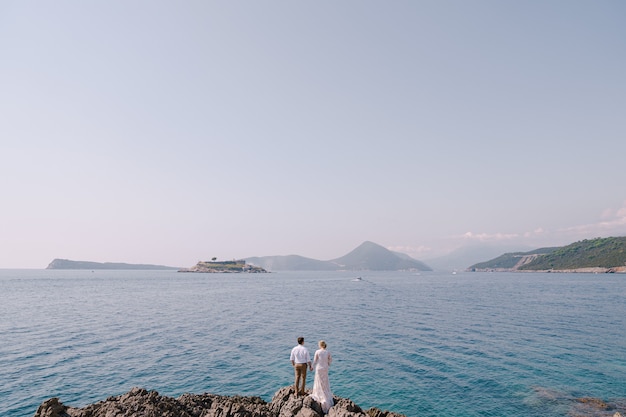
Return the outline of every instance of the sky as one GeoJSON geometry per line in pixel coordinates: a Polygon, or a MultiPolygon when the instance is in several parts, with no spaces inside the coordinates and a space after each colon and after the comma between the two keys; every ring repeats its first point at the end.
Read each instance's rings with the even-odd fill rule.
{"type": "Polygon", "coordinates": [[[472,243],[534,248],[569,244],[582,239],[626,235],[626,3],[620,0],[484,1],[181,1],[7,1],[0,3],[0,268],[44,268],[55,258],[102,262],[145,263],[189,267],[201,260],[296,254],[320,260],[337,259],[367,240],[425,261],[472,243]]]}

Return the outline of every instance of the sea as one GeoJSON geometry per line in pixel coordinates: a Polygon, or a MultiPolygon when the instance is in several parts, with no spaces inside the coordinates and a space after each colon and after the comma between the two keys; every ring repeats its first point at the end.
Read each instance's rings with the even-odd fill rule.
{"type": "MultiPolygon", "coordinates": [[[[184,393],[257,396],[269,402],[280,388],[293,384],[293,371],[288,358],[298,336],[304,336],[306,345],[313,354],[319,340],[325,340],[334,360],[328,376],[334,396],[349,398],[365,410],[373,406],[414,417],[483,416],[612,416],[618,411],[626,416],[626,274],[434,272],[278,272],[266,274],[209,274],[166,271],[44,270],[0,270],[0,417],[31,417],[44,400],[57,396],[66,405],[81,407],[139,387],[177,398],[184,393]]],[[[314,374],[308,373],[307,388],[312,388],[314,374]]]]}

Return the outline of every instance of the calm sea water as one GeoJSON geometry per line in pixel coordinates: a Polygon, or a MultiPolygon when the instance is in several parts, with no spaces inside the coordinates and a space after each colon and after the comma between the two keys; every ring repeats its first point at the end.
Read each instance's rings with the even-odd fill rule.
{"type": "Polygon", "coordinates": [[[588,411],[574,399],[595,396],[617,409],[600,411],[594,415],[611,415],[626,408],[626,275],[559,274],[415,273],[362,273],[363,282],[351,281],[357,275],[347,272],[247,274],[185,274],[168,271],[100,271],[0,270],[0,415],[10,417],[33,416],[40,402],[57,395],[67,405],[84,406],[138,386],[176,397],[185,392],[259,396],[268,401],[278,389],[294,382],[288,354],[301,334],[312,353],[318,339],[325,339],[335,359],[329,374],[334,394],[350,398],[365,409],[374,406],[414,416],[565,416],[588,411]]]}

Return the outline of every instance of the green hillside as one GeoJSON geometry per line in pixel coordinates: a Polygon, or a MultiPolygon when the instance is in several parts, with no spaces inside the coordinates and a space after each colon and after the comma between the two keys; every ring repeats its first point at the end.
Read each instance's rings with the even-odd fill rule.
{"type": "Polygon", "coordinates": [[[516,269],[516,266],[525,258],[529,258],[533,256],[546,255],[558,249],[559,248],[550,247],[552,248],[542,248],[527,252],[518,252],[506,253],[489,261],[478,263],[469,267],[468,270],[511,270],[516,269]]]}
{"type": "Polygon", "coordinates": [[[558,270],[599,267],[608,268],[612,268],[626,265],[626,237],[611,237],[607,238],[599,238],[588,240],[579,241],[557,249],[545,255],[538,257],[532,261],[520,267],[519,270],[549,270],[553,269],[558,270]]]}

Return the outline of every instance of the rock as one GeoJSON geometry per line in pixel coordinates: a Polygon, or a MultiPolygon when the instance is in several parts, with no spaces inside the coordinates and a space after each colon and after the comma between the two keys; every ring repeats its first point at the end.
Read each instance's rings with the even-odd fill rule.
{"type": "Polygon", "coordinates": [[[51,398],[40,405],[35,415],[41,417],[64,417],[69,415],[65,412],[67,408],[60,403],[58,398],[51,398]]]}
{"type": "Polygon", "coordinates": [[[334,398],[335,405],[329,410],[328,417],[358,417],[367,416],[359,406],[352,401],[348,399],[340,399],[334,398]]]}
{"type": "MultiPolygon", "coordinates": [[[[62,405],[58,398],[52,398],[43,402],[33,417],[323,417],[321,406],[309,396],[295,397],[293,387],[287,386],[277,391],[269,404],[259,397],[223,396],[208,393],[200,394],[184,394],[176,399],[160,395],[155,391],[151,391],[141,388],[134,388],[122,395],[110,397],[105,400],[79,408],[62,405]]],[[[406,417],[402,415],[373,408],[365,412],[351,400],[334,396],[335,406],[330,409],[327,417],[406,417]]]]}
{"type": "Polygon", "coordinates": [[[604,401],[602,399],[596,398],[586,397],[582,397],[584,398],[578,398],[576,401],[580,403],[585,404],[593,408],[599,409],[602,410],[606,410],[610,409],[609,405],[604,401]]]}
{"type": "Polygon", "coordinates": [[[370,409],[367,412],[368,417],[403,417],[403,415],[401,414],[396,413],[387,411],[383,411],[375,407],[370,409]]]}
{"type": "Polygon", "coordinates": [[[599,398],[589,397],[574,398],[574,405],[570,410],[569,415],[576,417],[621,417],[623,414],[619,412],[626,410],[626,401],[620,399],[609,402],[599,398]]]}

